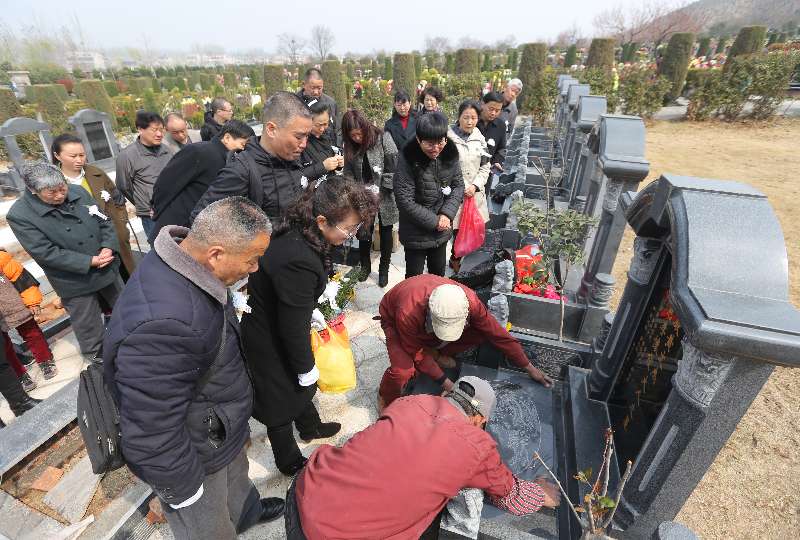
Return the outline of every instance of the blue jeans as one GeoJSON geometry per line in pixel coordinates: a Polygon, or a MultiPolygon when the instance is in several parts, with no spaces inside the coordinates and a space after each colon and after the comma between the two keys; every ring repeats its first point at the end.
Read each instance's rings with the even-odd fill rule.
{"type": "Polygon", "coordinates": [[[139,216],[142,224],[145,235],[149,241],[152,232],[155,227],[155,222],[150,218],[146,216],[139,216]]]}

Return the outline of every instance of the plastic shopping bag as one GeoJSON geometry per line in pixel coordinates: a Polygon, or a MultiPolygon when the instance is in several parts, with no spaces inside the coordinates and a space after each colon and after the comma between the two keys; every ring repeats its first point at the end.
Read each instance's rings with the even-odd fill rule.
{"type": "Polygon", "coordinates": [[[485,238],[485,224],[483,219],[474,203],[474,197],[464,198],[458,232],[454,245],[454,256],[458,258],[462,257],[474,251],[483,245],[485,238]]]}
{"type": "Polygon", "coordinates": [[[317,385],[321,391],[329,393],[343,393],[356,387],[356,375],[354,357],[350,346],[348,333],[344,325],[343,320],[331,321],[323,331],[311,330],[311,343],[316,365],[320,374],[317,385]]]}

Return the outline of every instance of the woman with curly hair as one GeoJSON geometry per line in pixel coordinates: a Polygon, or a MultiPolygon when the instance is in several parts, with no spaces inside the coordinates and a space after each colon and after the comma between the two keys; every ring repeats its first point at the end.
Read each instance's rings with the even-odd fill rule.
{"type": "Polygon", "coordinates": [[[250,312],[244,314],[241,325],[244,346],[255,393],[253,417],[266,425],[277,468],[286,475],[294,475],[305,463],[306,459],[301,453],[294,436],[292,426],[296,426],[303,441],[334,436],[341,429],[340,423],[333,422],[323,423],[312,400],[319,375],[311,348],[310,335],[312,315],[332,273],[332,265],[329,253],[331,246],[340,245],[357,234],[363,224],[373,221],[376,211],[375,197],[360,184],[343,177],[330,177],[315,188],[313,184],[288,210],[284,223],[273,232],[269,247],[260,260],[258,270],[250,276],[248,284],[250,312]]]}
{"type": "Polygon", "coordinates": [[[420,114],[425,114],[435,112],[442,112],[442,105],[444,101],[444,94],[439,88],[431,86],[424,89],[420,94],[418,99],[419,103],[418,108],[420,114]]]}

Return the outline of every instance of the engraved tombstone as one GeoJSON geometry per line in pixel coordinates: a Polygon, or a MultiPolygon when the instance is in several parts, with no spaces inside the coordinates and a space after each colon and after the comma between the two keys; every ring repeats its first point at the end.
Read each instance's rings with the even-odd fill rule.
{"type": "Polygon", "coordinates": [[[75,129],[77,135],[83,142],[87,157],[87,162],[107,171],[114,170],[116,156],[120,150],[108,114],[92,109],[82,109],[69,118],[69,122],[75,129]]]}
{"type": "Polygon", "coordinates": [[[38,154],[41,159],[51,160],[50,152],[52,140],[49,124],[25,117],[16,117],[8,120],[0,126],[0,137],[4,141],[8,155],[13,164],[3,182],[8,182],[4,187],[8,188],[21,194],[25,187],[20,172],[25,163],[26,159],[17,141],[17,137],[29,134],[36,134],[41,150],[38,154]]]}

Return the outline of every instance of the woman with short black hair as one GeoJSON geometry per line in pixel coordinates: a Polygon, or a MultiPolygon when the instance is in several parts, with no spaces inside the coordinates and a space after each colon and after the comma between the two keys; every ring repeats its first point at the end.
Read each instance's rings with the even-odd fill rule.
{"type": "Polygon", "coordinates": [[[384,128],[386,132],[390,133],[397,149],[402,150],[407,143],[414,137],[417,117],[416,111],[411,111],[412,107],[409,94],[404,90],[398,90],[395,94],[392,115],[386,122],[384,128]]]}
{"type": "Polygon", "coordinates": [[[323,101],[317,101],[309,107],[312,115],[312,127],[308,139],[307,145],[301,156],[302,173],[308,181],[315,181],[321,177],[338,169],[344,165],[344,160],[340,150],[336,145],[335,138],[331,133],[330,112],[330,105],[323,101]]]}
{"type": "Polygon", "coordinates": [[[441,107],[444,101],[444,94],[439,88],[431,86],[424,89],[421,93],[418,99],[419,103],[419,108],[420,114],[425,114],[433,112],[441,112],[441,107]]]}
{"type": "MultiPolygon", "coordinates": [[[[351,176],[357,181],[361,181],[373,193],[379,196],[379,220],[380,256],[378,285],[382,288],[388,284],[388,274],[393,244],[392,228],[399,218],[394,196],[393,178],[396,165],[397,149],[390,134],[372,125],[361,112],[351,109],[346,112],[342,119],[342,135],[345,153],[344,173],[351,176]]],[[[374,223],[367,223],[358,234],[361,269],[360,280],[365,281],[371,272],[371,261],[370,256],[374,223]]]]}
{"type": "Polygon", "coordinates": [[[399,224],[400,241],[404,245],[406,261],[406,278],[422,274],[427,261],[428,273],[444,276],[446,261],[446,245],[451,236],[452,221],[462,202],[464,187],[457,148],[447,140],[448,120],[442,113],[434,112],[420,116],[416,128],[416,137],[408,143],[401,153],[394,179],[395,196],[400,215],[399,224]]]}
{"type": "Polygon", "coordinates": [[[265,425],[277,467],[282,473],[291,476],[304,466],[306,458],[301,454],[291,427],[296,424],[301,439],[306,441],[334,436],[342,428],[338,422],[323,423],[312,400],[319,376],[309,338],[312,317],[332,271],[330,252],[331,246],[340,245],[357,234],[364,224],[374,219],[376,208],[374,197],[358,183],[340,176],[330,176],[316,187],[312,184],[288,210],[282,225],[273,232],[269,247],[259,261],[259,269],[250,275],[248,283],[250,312],[244,314],[241,325],[243,343],[254,389],[253,417],[265,425]]]}

